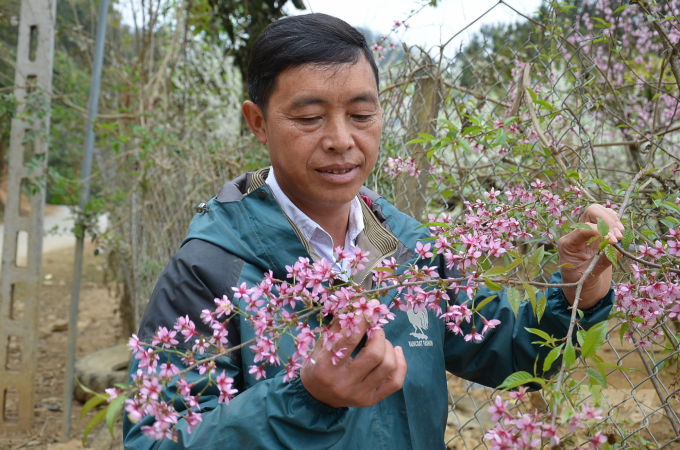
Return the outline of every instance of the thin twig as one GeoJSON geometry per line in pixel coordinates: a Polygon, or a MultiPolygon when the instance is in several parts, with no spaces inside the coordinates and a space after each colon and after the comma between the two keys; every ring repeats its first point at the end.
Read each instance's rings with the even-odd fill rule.
{"type": "Polygon", "coordinates": [[[619,217],[623,217],[624,214],[629,203],[630,197],[637,183],[641,178],[644,174],[644,170],[640,170],[635,176],[631,182],[625,194],[623,202],[620,208],[618,213],[619,217]]]}
{"type": "MultiPolygon", "coordinates": [[[[571,342],[576,321],[578,303],[580,299],[581,292],[586,280],[590,275],[594,269],[602,253],[598,252],[593,258],[587,269],[584,272],[580,279],[579,279],[574,301],[572,305],[572,313],[568,330],[565,340],[567,344],[571,342]]],[[[557,393],[561,392],[563,380],[566,369],[566,363],[563,357],[557,381],[556,389],[557,393]]],[[[551,423],[554,428],[556,422],[558,402],[554,400],[551,423]]]]}

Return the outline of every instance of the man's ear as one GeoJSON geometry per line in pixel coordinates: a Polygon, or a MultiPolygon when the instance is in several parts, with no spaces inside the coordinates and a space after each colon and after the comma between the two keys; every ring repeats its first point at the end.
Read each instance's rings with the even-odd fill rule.
{"type": "Polygon", "coordinates": [[[254,135],[258,138],[259,142],[264,144],[267,143],[267,133],[264,115],[260,107],[250,100],[246,100],[242,106],[242,112],[246,121],[254,135]]]}

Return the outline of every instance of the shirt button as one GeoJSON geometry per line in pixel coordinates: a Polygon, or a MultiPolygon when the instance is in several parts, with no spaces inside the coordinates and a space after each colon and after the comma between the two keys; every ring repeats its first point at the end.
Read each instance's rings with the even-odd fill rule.
{"type": "Polygon", "coordinates": [[[263,191],[262,190],[258,192],[258,197],[263,201],[267,199],[267,194],[263,191]]]}

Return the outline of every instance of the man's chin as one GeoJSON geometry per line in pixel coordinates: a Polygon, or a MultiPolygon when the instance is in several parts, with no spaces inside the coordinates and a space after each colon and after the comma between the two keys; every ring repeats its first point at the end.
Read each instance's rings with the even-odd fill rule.
{"type": "Polygon", "coordinates": [[[318,195],[322,193],[317,191],[317,197],[320,202],[330,206],[334,206],[341,207],[349,203],[358,195],[360,187],[356,188],[346,188],[330,190],[326,190],[322,195],[318,195]]]}

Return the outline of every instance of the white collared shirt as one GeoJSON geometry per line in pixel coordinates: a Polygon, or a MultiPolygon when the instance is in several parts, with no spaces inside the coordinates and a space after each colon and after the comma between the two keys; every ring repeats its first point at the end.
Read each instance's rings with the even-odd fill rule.
{"type": "MultiPolygon", "coordinates": [[[[311,219],[296,206],[291,201],[281,189],[275,177],[273,167],[272,167],[265,182],[274,196],[283,211],[298,228],[314,250],[319,256],[335,264],[334,248],[333,241],[329,233],[311,219]]],[[[357,197],[354,197],[350,203],[349,224],[344,244],[344,249],[352,253],[356,246],[356,240],[358,236],[364,229],[364,223],[361,205],[357,197]]],[[[347,259],[340,263],[338,273],[347,271],[347,259]]]]}

